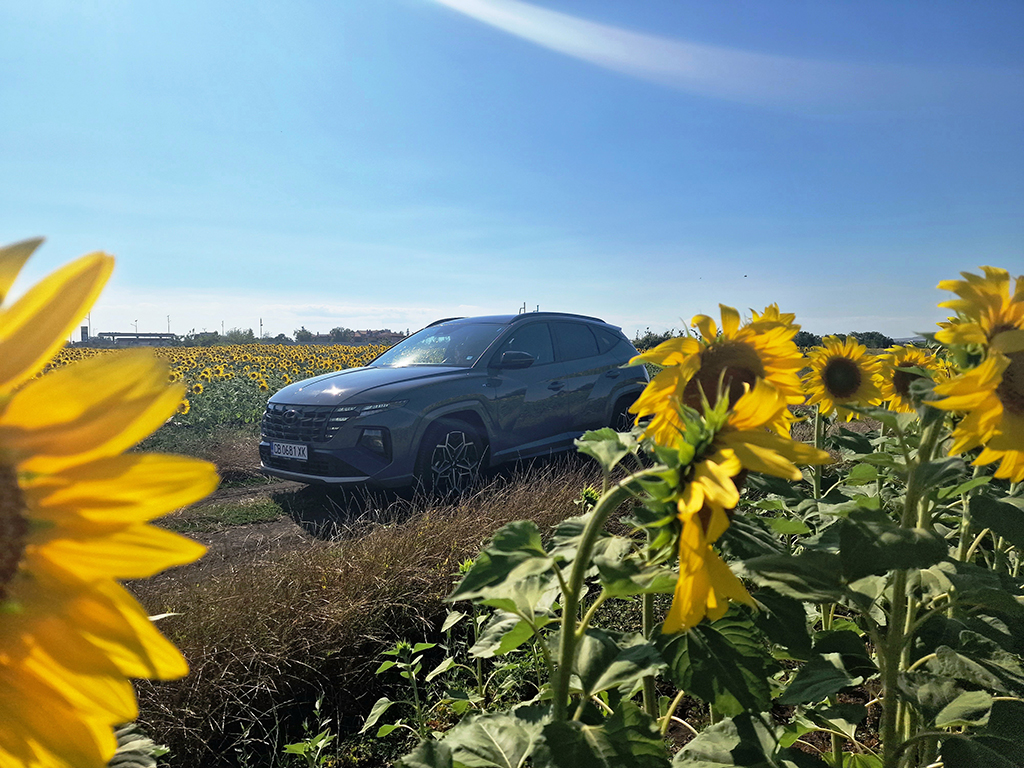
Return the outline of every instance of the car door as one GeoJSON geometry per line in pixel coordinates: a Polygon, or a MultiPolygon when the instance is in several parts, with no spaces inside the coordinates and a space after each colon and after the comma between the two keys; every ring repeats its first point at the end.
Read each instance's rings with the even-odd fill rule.
{"type": "Polygon", "coordinates": [[[515,325],[499,343],[488,368],[488,385],[492,393],[495,429],[491,439],[492,462],[499,462],[538,455],[562,448],[572,439],[569,435],[569,411],[563,378],[564,365],[556,360],[549,325],[545,322],[524,322],[515,325]],[[536,359],[527,368],[498,368],[503,352],[526,352],[536,359]]]}
{"type": "Polygon", "coordinates": [[[577,433],[606,426],[608,401],[601,377],[614,368],[601,355],[597,339],[589,326],[584,323],[562,321],[551,324],[558,359],[565,364],[564,378],[566,398],[569,410],[569,427],[577,433]]]}

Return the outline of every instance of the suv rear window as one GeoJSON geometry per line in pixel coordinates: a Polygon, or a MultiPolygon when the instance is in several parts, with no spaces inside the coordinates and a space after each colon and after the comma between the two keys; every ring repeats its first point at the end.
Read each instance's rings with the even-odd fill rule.
{"type": "Polygon", "coordinates": [[[573,360],[598,355],[598,346],[593,333],[587,325],[575,323],[555,323],[552,327],[560,355],[562,360],[573,360]]]}
{"type": "Polygon", "coordinates": [[[624,340],[622,337],[604,328],[590,328],[596,337],[600,353],[605,354],[609,352],[624,340]]]}

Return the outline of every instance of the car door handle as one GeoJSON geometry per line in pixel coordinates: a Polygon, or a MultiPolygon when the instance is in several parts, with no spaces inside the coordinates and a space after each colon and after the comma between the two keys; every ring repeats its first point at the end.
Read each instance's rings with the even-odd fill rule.
{"type": "Polygon", "coordinates": [[[548,389],[555,391],[559,391],[563,389],[565,385],[563,382],[558,381],[554,381],[549,384],[548,389]]]}
{"type": "Polygon", "coordinates": [[[617,369],[613,369],[606,372],[605,375],[606,377],[614,379],[620,375],[620,371],[617,369]]]}

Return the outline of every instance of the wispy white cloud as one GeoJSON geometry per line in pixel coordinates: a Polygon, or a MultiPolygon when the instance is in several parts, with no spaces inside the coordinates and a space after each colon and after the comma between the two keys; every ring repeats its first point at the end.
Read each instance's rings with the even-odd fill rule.
{"type": "Polygon", "coordinates": [[[761,53],[683,41],[636,32],[541,8],[519,0],[434,0],[440,4],[533,43],[601,67],[701,95],[780,107],[830,111],[901,109],[942,102],[953,96],[975,98],[983,94],[995,95],[1009,88],[1019,92],[1024,76],[1017,71],[940,72],[907,67],[834,62],[761,53]]]}

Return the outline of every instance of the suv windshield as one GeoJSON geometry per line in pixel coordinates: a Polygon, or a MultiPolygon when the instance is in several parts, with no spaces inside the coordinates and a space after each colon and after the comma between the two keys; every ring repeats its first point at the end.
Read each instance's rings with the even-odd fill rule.
{"type": "Polygon", "coordinates": [[[471,367],[505,326],[501,324],[461,323],[446,324],[420,330],[371,362],[372,366],[436,365],[466,367],[471,367]]]}

